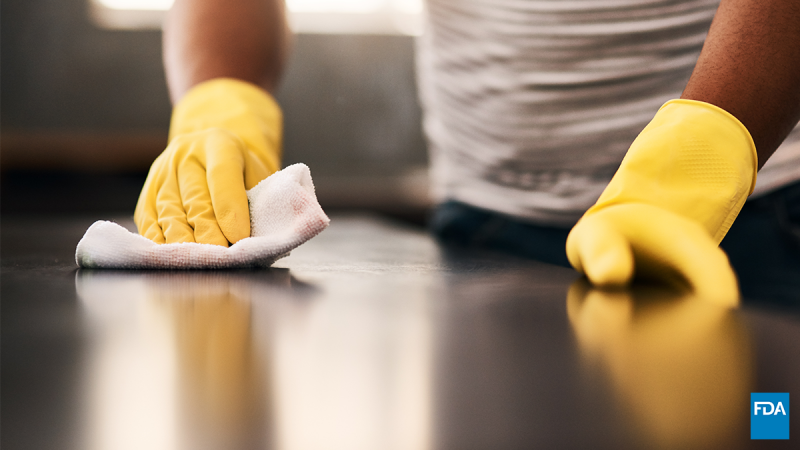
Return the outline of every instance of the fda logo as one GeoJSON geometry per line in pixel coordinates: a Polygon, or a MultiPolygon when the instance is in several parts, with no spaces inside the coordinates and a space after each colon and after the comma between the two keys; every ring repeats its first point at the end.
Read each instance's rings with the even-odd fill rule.
{"type": "Polygon", "coordinates": [[[789,439],[789,393],[751,393],[751,439],[789,439]]]}

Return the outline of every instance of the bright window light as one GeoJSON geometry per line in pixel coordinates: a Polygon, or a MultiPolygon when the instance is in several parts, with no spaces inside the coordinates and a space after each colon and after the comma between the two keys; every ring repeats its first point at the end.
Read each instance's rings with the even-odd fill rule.
{"type": "Polygon", "coordinates": [[[97,3],[111,9],[118,10],[162,10],[160,11],[168,10],[172,5],[174,0],[96,0],[97,3]]]}
{"type": "MultiPolygon", "coordinates": [[[[423,0],[286,0],[290,24],[296,33],[372,34],[397,34],[418,35],[421,30],[421,16],[423,9],[423,0]]],[[[92,17],[97,24],[105,28],[126,29],[146,29],[159,28],[163,21],[164,13],[171,8],[174,0],[89,0],[92,17]]]]}
{"type": "Polygon", "coordinates": [[[292,12],[327,12],[350,13],[367,13],[380,10],[384,6],[385,0],[286,0],[287,8],[292,12]]]}

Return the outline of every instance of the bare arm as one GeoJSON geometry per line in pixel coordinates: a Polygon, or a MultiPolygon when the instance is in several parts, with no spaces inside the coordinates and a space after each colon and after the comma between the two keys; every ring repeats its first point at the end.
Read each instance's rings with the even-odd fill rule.
{"type": "Polygon", "coordinates": [[[176,0],[167,18],[164,29],[164,61],[171,98],[174,103],[193,86],[203,81],[219,77],[230,77],[254,83],[274,94],[285,62],[290,36],[286,22],[283,0],[176,0]]]}
{"type": "Polygon", "coordinates": [[[761,168],[800,119],[800,3],[796,0],[722,0],[693,73],[681,98],[704,101],[720,107],[737,117],[749,130],[755,143],[761,168]]]}

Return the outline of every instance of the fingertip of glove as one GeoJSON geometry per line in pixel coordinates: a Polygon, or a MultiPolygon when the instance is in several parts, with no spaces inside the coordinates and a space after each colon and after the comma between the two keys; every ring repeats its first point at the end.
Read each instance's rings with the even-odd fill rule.
{"type": "Polygon", "coordinates": [[[245,238],[250,237],[250,227],[249,214],[242,214],[235,211],[228,211],[217,218],[221,230],[227,240],[233,244],[245,238]]]}
{"type": "Polygon", "coordinates": [[[162,244],[166,243],[165,237],[161,229],[156,222],[151,222],[149,225],[144,223],[141,224],[137,223],[137,227],[139,231],[140,235],[158,244],[162,244]]]}
{"type": "Polygon", "coordinates": [[[568,259],[576,270],[586,275],[591,283],[596,286],[606,288],[613,288],[624,287],[630,283],[634,275],[634,256],[628,242],[617,231],[598,222],[593,224],[577,224],[568,237],[566,250],[568,259]]]}
{"type": "Polygon", "coordinates": [[[593,284],[599,287],[606,288],[617,288],[627,286],[632,280],[634,273],[634,265],[632,252],[629,247],[619,247],[610,248],[600,253],[593,255],[590,262],[586,261],[586,275],[593,284]]]}
{"type": "Polygon", "coordinates": [[[735,307],[739,305],[740,297],[737,277],[731,266],[727,257],[721,249],[715,248],[713,254],[706,255],[705,259],[704,270],[696,276],[689,280],[696,297],[715,304],[726,307],[735,307]]]}
{"type": "Polygon", "coordinates": [[[580,221],[570,232],[567,238],[565,248],[568,261],[575,270],[583,274],[585,273],[581,261],[579,247],[577,243],[580,239],[579,237],[580,231],[580,221]]]}
{"type": "Polygon", "coordinates": [[[233,244],[237,243],[243,239],[250,237],[249,226],[246,231],[240,229],[236,230],[231,230],[225,231],[223,228],[223,232],[227,241],[233,244]]]}
{"type": "Polygon", "coordinates": [[[229,242],[215,222],[209,221],[199,221],[195,225],[195,241],[199,243],[217,245],[225,247],[228,247],[229,242]]]}

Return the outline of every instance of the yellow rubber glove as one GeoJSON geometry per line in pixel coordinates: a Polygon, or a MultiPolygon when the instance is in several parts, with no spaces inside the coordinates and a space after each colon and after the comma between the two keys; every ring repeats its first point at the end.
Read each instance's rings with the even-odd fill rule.
{"type": "Polygon", "coordinates": [[[593,284],[603,287],[625,286],[636,276],[687,286],[698,296],[726,303],[737,303],[738,287],[736,278],[724,252],[718,247],[755,185],[757,166],[755,147],[749,132],[735,117],[713,105],[693,100],[673,100],[666,103],[633,143],[613,178],[594,206],[590,208],[572,230],[567,241],[567,255],[574,268],[587,276],[593,284]]]}
{"type": "Polygon", "coordinates": [[[226,246],[250,235],[250,221],[246,191],[280,168],[282,125],[281,110],[273,98],[258,86],[232,79],[214,79],[194,86],[176,105],[172,116],[168,148],[153,162],[135,209],[134,219],[140,234],[158,243],[199,242],[226,246]]]}

